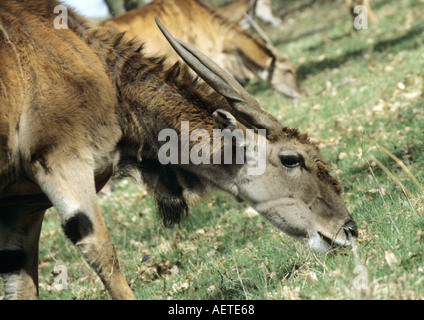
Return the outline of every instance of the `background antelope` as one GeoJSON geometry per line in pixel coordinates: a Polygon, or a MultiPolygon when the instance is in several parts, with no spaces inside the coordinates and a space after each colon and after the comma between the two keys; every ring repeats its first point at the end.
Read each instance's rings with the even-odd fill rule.
{"type": "Polygon", "coordinates": [[[148,5],[134,10],[118,17],[113,18],[102,25],[115,27],[120,31],[124,31],[140,37],[145,43],[144,49],[146,53],[164,55],[168,58],[165,62],[166,66],[171,66],[180,59],[162,36],[159,31],[151,22],[156,15],[176,37],[194,46],[212,58],[215,62],[233,75],[242,83],[246,83],[254,76],[258,77],[271,85],[274,90],[289,98],[300,98],[304,91],[298,79],[295,66],[286,59],[280,56],[275,49],[264,40],[216,14],[210,9],[196,0],[156,0],[148,5]]]}
{"type": "MultiPolygon", "coordinates": [[[[238,23],[243,17],[243,13],[249,13],[265,22],[270,23],[274,26],[278,26],[283,22],[273,14],[272,6],[270,0],[233,0],[218,6],[212,6],[212,8],[216,8],[219,12],[221,14],[231,21],[238,23]]],[[[120,15],[126,12],[148,4],[152,0],[105,0],[110,13],[114,16],[120,15]]],[[[208,0],[201,1],[206,5],[214,5],[208,0]]]]}
{"type": "MultiPolygon", "coordinates": [[[[236,0],[227,2],[218,6],[214,6],[209,2],[205,0],[203,3],[210,6],[210,8],[216,12],[223,17],[235,23],[241,23],[241,21],[244,17],[243,14],[246,13],[255,18],[257,18],[264,22],[271,24],[273,27],[277,27],[282,24],[282,20],[274,14],[271,1],[269,0],[236,0]]],[[[249,26],[245,22],[244,27],[249,26]]]]}
{"type": "MultiPolygon", "coordinates": [[[[243,18],[243,13],[248,13],[252,16],[270,24],[274,27],[278,27],[282,24],[282,20],[274,14],[272,6],[271,0],[233,0],[235,1],[230,1],[219,6],[211,7],[219,14],[235,23],[239,23],[243,18]]],[[[377,18],[371,7],[369,0],[345,0],[345,3],[353,17],[354,20],[357,15],[354,11],[355,6],[360,5],[365,6],[367,10],[368,19],[375,22],[377,18]]]]}
{"type": "MultiPolygon", "coordinates": [[[[208,190],[219,189],[250,203],[270,222],[286,233],[304,242],[317,251],[327,250],[334,243],[347,246],[358,232],[340,197],[341,186],[329,173],[316,145],[296,130],[284,127],[261,107],[234,79],[201,53],[186,44],[174,39],[161,27],[168,40],[186,62],[207,84],[195,81],[183,66],[177,65],[168,70],[164,69],[163,58],[147,56],[141,44],[125,35],[106,28],[91,28],[88,22],[70,9],[68,13],[68,29],[54,29],[56,1],[38,0],[29,3],[13,0],[0,2],[0,53],[3,63],[0,68],[0,134],[2,151],[0,158],[0,272],[3,276],[5,297],[9,299],[34,299],[38,293],[38,243],[45,210],[54,205],[59,215],[65,235],[81,250],[84,257],[97,273],[114,299],[134,299],[133,295],[120,271],[117,257],[98,207],[96,194],[111,176],[131,176],[144,183],[157,202],[158,209],[166,225],[178,222],[190,205],[208,190]],[[211,133],[216,128],[233,130],[266,129],[266,172],[258,176],[247,175],[248,164],[197,165],[189,164],[162,165],[158,159],[157,149],[161,146],[158,136],[161,130],[171,128],[178,132],[183,119],[191,122],[193,128],[201,128],[211,133]]],[[[249,148],[248,139],[233,148],[249,148]]]]}

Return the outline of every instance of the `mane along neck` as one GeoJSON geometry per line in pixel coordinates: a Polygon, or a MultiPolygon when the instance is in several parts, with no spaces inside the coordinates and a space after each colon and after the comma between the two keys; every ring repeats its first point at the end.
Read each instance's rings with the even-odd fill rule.
{"type": "MultiPolygon", "coordinates": [[[[218,109],[232,111],[227,101],[201,80],[193,78],[186,65],[177,64],[168,70],[164,68],[164,57],[151,57],[143,55],[143,44],[135,39],[113,29],[93,27],[84,19],[69,10],[69,26],[97,55],[102,63],[110,80],[115,87],[118,103],[116,112],[123,135],[119,148],[124,156],[123,167],[130,163],[131,169],[136,169],[155,198],[159,213],[165,224],[169,226],[179,222],[188,212],[188,204],[199,197],[207,188],[196,175],[176,166],[163,166],[157,161],[158,134],[163,129],[173,129],[179,133],[181,121],[191,121],[190,130],[201,128],[211,133],[215,126],[211,113],[218,109]],[[139,162],[140,156],[143,161],[139,162]]],[[[316,159],[319,175],[333,184],[336,190],[340,193],[340,186],[335,178],[331,177],[327,166],[321,158],[317,145],[311,141],[306,134],[301,134],[295,129],[285,128],[282,132],[266,136],[271,143],[282,139],[305,145],[317,155],[316,159]]]]}

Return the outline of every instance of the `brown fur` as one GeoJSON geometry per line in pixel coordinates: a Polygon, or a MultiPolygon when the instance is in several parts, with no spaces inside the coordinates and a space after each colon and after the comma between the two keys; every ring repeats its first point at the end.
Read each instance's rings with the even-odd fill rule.
{"type": "Polygon", "coordinates": [[[222,4],[218,6],[213,5],[207,1],[201,1],[212,10],[221,16],[230,21],[238,24],[243,18],[243,14],[250,12],[254,6],[257,0],[233,0],[235,1],[230,1],[222,4]]]}
{"type": "Polygon", "coordinates": [[[252,17],[260,19],[264,22],[269,23],[276,27],[280,26],[282,23],[281,19],[274,15],[271,0],[234,0],[215,7],[210,7],[215,11],[222,16],[231,21],[235,23],[241,23],[242,25],[246,25],[243,21],[245,12],[247,13],[252,17]]]}

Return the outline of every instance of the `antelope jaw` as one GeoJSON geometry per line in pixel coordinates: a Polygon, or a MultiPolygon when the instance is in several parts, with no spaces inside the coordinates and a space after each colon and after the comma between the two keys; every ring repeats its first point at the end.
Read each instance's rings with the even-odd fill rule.
{"type": "Polygon", "coordinates": [[[328,251],[333,245],[344,246],[352,246],[352,236],[350,232],[346,230],[346,238],[345,240],[337,239],[332,239],[325,236],[317,232],[312,233],[307,241],[307,245],[316,253],[324,253],[328,251]]]}

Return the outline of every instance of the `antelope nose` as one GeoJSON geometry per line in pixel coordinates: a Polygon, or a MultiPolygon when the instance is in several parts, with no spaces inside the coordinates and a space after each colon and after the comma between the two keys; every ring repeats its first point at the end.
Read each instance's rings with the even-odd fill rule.
{"type": "Polygon", "coordinates": [[[346,222],[344,226],[342,227],[350,231],[351,235],[355,237],[358,237],[358,231],[356,223],[352,220],[346,222]]]}

